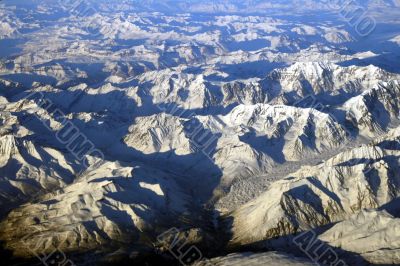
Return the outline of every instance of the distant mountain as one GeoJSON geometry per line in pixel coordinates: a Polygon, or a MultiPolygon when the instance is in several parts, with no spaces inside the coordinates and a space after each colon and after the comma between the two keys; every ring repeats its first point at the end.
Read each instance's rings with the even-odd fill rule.
{"type": "MultiPolygon", "coordinates": [[[[277,10],[308,10],[312,11],[321,10],[329,11],[334,8],[340,8],[345,5],[340,6],[341,2],[334,2],[330,3],[322,0],[292,0],[288,1],[278,0],[265,1],[257,0],[246,0],[242,1],[234,0],[216,0],[211,1],[207,0],[198,1],[186,0],[176,0],[156,1],[158,0],[142,1],[127,0],[119,2],[121,5],[134,3],[136,10],[150,11],[154,10],[168,12],[193,12],[216,13],[220,12],[227,13],[240,13],[238,12],[254,13],[267,12],[277,10]]],[[[371,0],[365,1],[357,0],[351,3],[365,8],[388,7],[399,7],[397,0],[371,0]]]]}

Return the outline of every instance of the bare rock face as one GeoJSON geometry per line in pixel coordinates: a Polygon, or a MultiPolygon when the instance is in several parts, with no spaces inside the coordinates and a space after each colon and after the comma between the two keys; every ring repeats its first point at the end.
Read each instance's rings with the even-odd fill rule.
{"type": "Polygon", "coordinates": [[[8,135],[1,137],[1,152],[0,150],[2,157],[2,164],[3,166],[6,162],[7,163],[11,156],[15,154],[17,149],[16,146],[15,138],[12,136],[8,135]]]}
{"type": "Polygon", "coordinates": [[[280,181],[273,183],[269,189],[263,195],[241,207],[231,214],[234,218],[232,243],[250,243],[295,233],[342,220],[347,218],[363,209],[376,208],[385,204],[398,197],[400,192],[399,159],[399,136],[394,137],[391,135],[386,139],[341,153],[321,164],[316,166],[303,167],[297,172],[280,181]]]}

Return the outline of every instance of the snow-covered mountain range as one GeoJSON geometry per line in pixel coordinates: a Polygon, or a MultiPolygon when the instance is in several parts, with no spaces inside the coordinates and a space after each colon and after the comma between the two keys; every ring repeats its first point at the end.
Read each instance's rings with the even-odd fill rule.
{"type": "Polygon", "coordinates": [[[91,264],[132,263],[140,265],[177,265],[181,263],[199,265],[310,265],[314,263],[329,265],[331,259],[349,265],[400,264],[400,62],[399,21],[400,7],[398,1],[352,1],[365,16],[377,22],[369,36],[361,36],[349,17],[343,14],[344,6],[315,0],[267,1],[206,0],[202,1],[84,1],[79,5],[48,0],[0,1],[0,253],[9,265],[37,263],[37,257],[46,258],[57,252],[77,265],[91,264]],[[176,250],[158,241],[158,237],[172,228],[180,230],[176,241],[195,246],[201,255],[188,261],[176,256],[176,250]],[[309,234],[333,252],[329,258],[313,256],[296,241],[309,234]]]}

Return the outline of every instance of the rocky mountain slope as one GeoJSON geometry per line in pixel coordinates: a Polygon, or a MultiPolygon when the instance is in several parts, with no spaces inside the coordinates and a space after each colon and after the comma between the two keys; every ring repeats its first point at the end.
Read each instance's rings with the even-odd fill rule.
{"type": "MultiPolygon", "coordinates": [[[[262,195],[233,212],[232,245],[252,244],[264,240],[270,240],[290,235],[331,224],[339,222],[321,235],[321,240],[333,246],[359,254],[368,261],[375,263],[394,263],[399,257],[397,241],[387,241],[386,230],[398,231],[398,208],[390,210],[389,206],[395,206],[399,193],[400,178],[399,173],[399,162],[400,133],[398,129],[386,136],[369,144],[358,147],[339,154],[319,165],[303,167],[298,171],[275,183],[262,195]],[[364,212],[363,209],[388,208],[396,217],[376,212],[364,212]],[[366,242],[360,234],[364,234],[365,238],[371,237],[371,241],[366,242]],[[386,245],[395,245],[387,248],[388,252],[377,251],[386,249],[386,245]],[[387,227],[386,223],[394,222],[393,226],[387,227]],[[357,240],[364,244],[359,246],[357,240]],[[367,233],[364,228],[369,228],[367,233]]],[[[395,233],[387,233],[394,237],[395,233]]]]}
{"type": "Polygon", "coordinates": [[[6,248],[13,250],[16,256],[28,257],[32,255],[30,247],[39,245],[37,252],[50,253],[56,248],[68,252],[74,252],[78,253],[96,249],[135,243],[146,245],[142,238],[146,231],[160,230],[163,226],[165,221],[189,211],[188,207],[189,197],[176,183],[169,174],[137,165],[128,166],[115,162],[107,162],[96,168],[86,172],[75,179],[73,183],[40,197],[33,203],[24,205],[12,211],[1,225],[1,239],[7,243],[6,248]]]}

